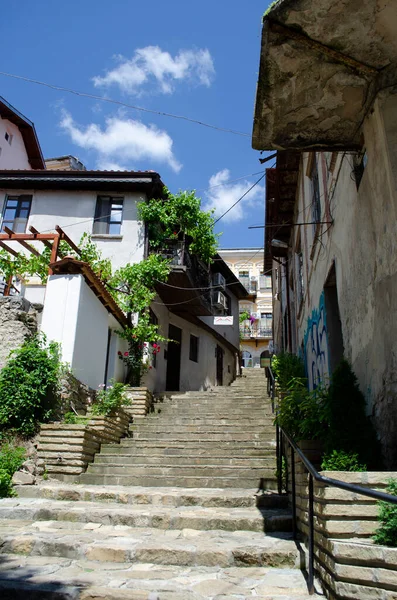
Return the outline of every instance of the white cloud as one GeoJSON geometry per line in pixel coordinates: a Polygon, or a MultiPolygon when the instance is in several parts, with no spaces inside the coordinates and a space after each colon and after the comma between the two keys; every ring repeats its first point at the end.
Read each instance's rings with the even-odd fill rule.
{"type": "Polygon", "coordinates": [[[140,122],[118,116],[107,119],[103,130],[99,124],[92,123],[86,126],[78,126],[68,112],[64,111],[60,125],[68,133],[75,144],[87,150],[95,150],[98,154],[98,164],[116,167],[131,161],[142,161],[138,168],[146,170],[152,168],[152,162],[168,164],[174,172],[179,172],[182,166],[175,157],[172,150],[173,140],[164,130],[160,130],[154,125],[147,126],[140,122]]]}
{"type": "Polygon", "coordinates": [[[143,85],[155,81],[160,87],[162,93],[168,94],[173,92],[175,81],[187,80],[200,85],[210,86],[215,73],[212,57],[208,49],[182,50],[174,57],[157,46],[149,46],[135,50],[131,60],[121,56],[117,57],[119,64],[115,69],[106,72],[104,76],[97,76],[92,79],[96,87],[118,85],[122,91],[132,94],[138,93],[143,85]]]}
{"type": "MultiPolygon", "coordinates": [[[[233,183],[229,183],[230,177],[230,172],[227,168],[218,172],[211,177],[209,181],[209,189],[206,193],[206,198],[203,205],[204,210],[215,209],[215,217],[219,217],[224,213],[251,187],[253,183],[247,180],[243,180],[233,183]]],[[[257,209],[264,205],[264,197],[265,187],[258,184],[222,219],[225,222],[236,222],[248,216],[248,209],[257,209]]]]}

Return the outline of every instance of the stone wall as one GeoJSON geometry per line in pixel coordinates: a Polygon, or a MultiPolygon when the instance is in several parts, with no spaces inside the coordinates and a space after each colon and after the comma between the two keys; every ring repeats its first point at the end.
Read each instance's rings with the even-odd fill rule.
{"type": "Polygon", "coordinates": [[[66,412],[76,412],[80,415],[85,415],[88,409],[93,403],[96,392],[75,378],[72,373],[69,372],[64,374],[60,382],[59,401],[59,406],[54,418],[59,421],[64,416],[66,412]]]}
{"type": "Polygon", "coordinates": [[[38,328],[37,322],[39,313],[41,312],[43,307],[40,305],[33,305],[23,298],[19,296],[11,296],[7,297],[0,297],[0,369],[4,366],[9,355],[9,353],[22,345],[26,338],[37,332],[38,328]]]}

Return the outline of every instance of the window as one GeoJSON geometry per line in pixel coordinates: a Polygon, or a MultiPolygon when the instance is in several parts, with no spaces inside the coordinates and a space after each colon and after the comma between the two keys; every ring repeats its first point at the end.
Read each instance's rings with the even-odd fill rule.
{"type": "Polygon", "coordinates": [[[7,132],[5,134],[5,139],[8,143],[10,146],[12,143],[13,136],[7,132]]]}
{"type": "Polygon", "coordinates": [[[272,313],[262,312],[260,314],[260,324],[261,334],[264,335],[271,334],[272,330],[272,313]]]}
{"type": "Polygon", "coordinates": [[[98,196],[97,200],[93,230],[94,234],[104,235],[108,234],[118,235],[121,233],[121,229],[123,205],[123,198],[121,197],[98,196]]]}
{"type": "Polygon", "coordinates": [[[310,177],[312,184],[312,196],[311,200],[312,204],[312,210],[313,230],[315,236],[317,225],[321,220],[321,208],[320,193],[318,173],[316,154],[314,154],[310,171],[310,177]]]}
{"type": "Polygon", "coordinates": [[[272,283],[271,276],[267,275],[262,271],[263,272],[260,272],[259,282],[260,284],[260,290],[269,289],[271,289],[272,285],[272,283]]]}
{"type": "Polygon", "coordinates": [[[4,232],[5,225],[16,233],[25,233],[31,207],[32,200],[32,196],[28,195],[23,195],[21,196],[7,196],[3,210],[1,231],[4,232]]]}
{"type": "Polygon", "coordinates": [[[199,361],[198,360],[199,338],[196,336],[191,334],[190,337],[190,344],[189,359],[197,363],[199,361]]]}
{"type": "Polygon", "coordinates": [[[249,290],[249,271],[247,270],[242,270],[238,272],[238,277],[243,286],[246,287],[247,290],[249,290]]]}

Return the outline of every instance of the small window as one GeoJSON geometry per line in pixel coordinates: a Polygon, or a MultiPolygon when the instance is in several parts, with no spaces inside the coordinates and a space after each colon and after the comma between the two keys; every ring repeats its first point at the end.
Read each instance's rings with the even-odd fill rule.
{"type": "Polygon", "coordinates": [[[5,139],[9,144],[10,146],[12,143],[13,136],[7,132],[5,134],[5,139]]]}
{"type": "Polygon", "coordinates": [[[124,199],[120,197],[98,196],[97,200],[93,230],[93,234],[106,235],[120,235],[121,231],[123,204],[124,199]]]}
{"type": "Polygon", "coordinates": [[[4,232],[4,227],[6,226],[14,232],[17,233],[25,233],[31,208],[32,196],[24,195],[20,196],[7,196],[3,210],[1,231],[4,232]]]}
{"type": "Polygon", "coordinates": [[[199,338],[196,336],[191,334],[190,337],[190,344],[189,359],[192,361],[197,363],[199,361],[198,360],[199,338]]]}

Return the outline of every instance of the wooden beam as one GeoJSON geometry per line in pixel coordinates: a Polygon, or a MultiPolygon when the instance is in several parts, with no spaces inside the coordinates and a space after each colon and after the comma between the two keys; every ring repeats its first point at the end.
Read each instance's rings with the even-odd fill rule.
{"type": "Polygon", "coordinates": [[[17,258],[19,253],[9,247],[7,245],[0,241],[0,247],[1,247],[12,255],[17,258]]]}
{"type": "MultiPolygon", "coordinates": [[[[14,233],[10,230],[8,230],[12,233],[8,234],[0,233],[0,240],[8,241],[13,240],[17,241],[21,240],[26,241],[32,241],[37,240],[41,241],[46,240],[55,240],[58,234],[41,234],[43,233],[35,234],[24,234],[14,233]]],[[[6,227],[3,228],[6,229],[6,227]]]]}
{"type": "MultiPolygon", "coordinates": [[[[44,239],[40,240],[47,248],[52,249],[52,244],[47,240],[42,240],[44,239]]],[[[33,234],[37,234],[41,233],[34,227],[32,226],[28,228],[33,234]]]]}
{"type": "MultiPolygon", "coordinates": [[[[36,249],[25,241],[21,239],[16,240],[26,249],[30,252],[38,257],[42,256],[41,255],[36,249]]],[[[5,233],[7,233],[11,235],[15,235],[13,231],[7,227],[5,225],[3,229],[7,232],[5,233]]]]}
{"type": "Polygon", "coordinates": [[[57,232],[61,235],[61,239],[67,242],[72,249],[80,256],[81,255],[81,251],[80,250],[63,230],[57,225],[55,228],[57,232]]]}

